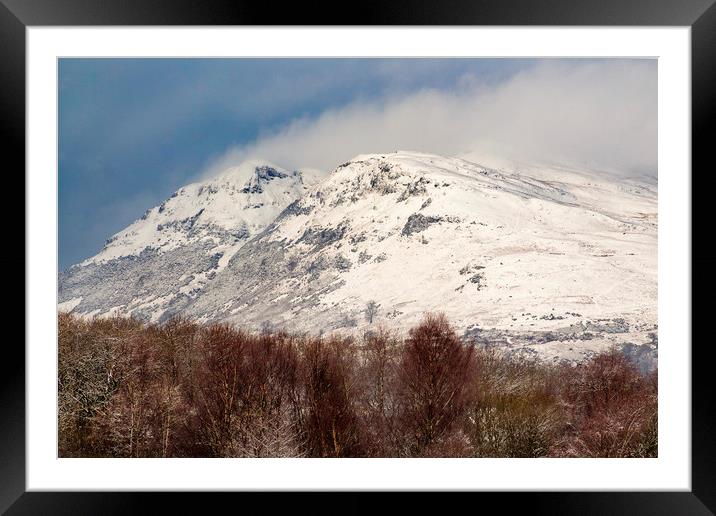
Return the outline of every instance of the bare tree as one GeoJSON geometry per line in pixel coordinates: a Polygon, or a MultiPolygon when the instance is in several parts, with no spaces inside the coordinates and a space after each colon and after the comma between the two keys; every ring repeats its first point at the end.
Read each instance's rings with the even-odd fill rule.
{"type": "Polygon", "coordinates": [[[405,453],[414,456],[442,454],[438,449],[452,428],[465,412],[469,394],[468,386],[472,371],[472,347],[465,346],[451,327],[443,314],[428,314],[418,326],[410,330],[398,368],[398,393],[401,405],[401,422],[406,440],[405,453]]]}
{"type": "Polygon", "coordinates": [[[367,455],[372,456],[391,456],[394,449],[393,436],[396,416],[395,397],[395,378],[396,362],[399,357],[400,349],[400,339],[393,335],[384,327],[380,326],[376,331],[367,332],[363,341],[362,366],[360,372],[361,389],[360,406],[360,413],[366,437],[367,455]]]}
{"type": "Polygon", "coordinates": [[[366,319],[371,325],[374,319],[378,312],[378,307],[380,306],[375,300],[371,300],[367,302],[365,310],[366,319]]]}
{"type": "Polygon", "coordinates": [[[301,381],[303,387],[302,400],[303,414],[301,418],[303,430],[302,437],[309,455],[313,457],[354,457],[363,455],[359,421],[356,412],[356,405],[355,401],[358,397],[358,388],[355,376],[355,347],[350,339],[331,338],[327,340],[319,339],[311,339],[306,342],[303,349],[301,381]]]}
{"type": "Polygon", "coordinates": [[[270,321],[266,320],[261,323],[260,328],[260,334],[263,335],[269,335],[275,332],[274,324],[270,321]]]}
{"type": "MultiPolygon", "coordinates": [[[[375,322],[359,341],[338,335],[325,338],[295,335],[278,330],[269,333],[247,332],[221,323],[203,326],[176,318],[160,324],[143,324],[133,319],[109,318],[87,320],[61,312],[58,322],[58,452],[61,457],[411,457],[655,457],[658,452],[658,379],[656,371],[645,375],[619,350],[602,353],[578,365],[547,364],[510,357],[493,349],[476,349],[462,341],[442,315],[429,315],[404,338],[375,322]]],[[[373,322],[379,305],[374,300],[367,304],[366,319],[373,322]]]]}

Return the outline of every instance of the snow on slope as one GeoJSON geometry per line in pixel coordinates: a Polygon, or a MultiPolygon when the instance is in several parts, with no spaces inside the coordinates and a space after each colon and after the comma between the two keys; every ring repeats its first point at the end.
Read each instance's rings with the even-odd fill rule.
{"type": "Polygon", "coordinates": [[[288,204],[298,198],[321,178],[322,174],[313,170],[289,172],[266,162],[247,162],[207,181],[190,184],[180,189],[160,205],[150,209],[138,220],[109,239],[100,253],[60,274],[59,298],[60,308],[91,315],[133,315],[143,319],[156,320],[181,311],[228,262],[233,255],[244,243],[270,223],[288,204]]]}
{"type": "MultiPolygon", "coordinates": [[[[125,256],[138,255],[147,248],[163,251],[169,251],[200,239],[213,239],[218,245],[222,232],[228,232],[242,240],[266,227],[284,207],[302,195],[304,190],[316,182],[321,173],[314,171],[288,172],[266,162],[251,161],[227,170],[219,176],[206,182],[192,183],[180,189],[160,205],[146,211],[143,217],[110,238],[101,252],[79,264],[99,263],[125,256]]],[[[235,250],[237,246],[229,245],[228,250],[235,250]]]]}
{"type": "Polygon", "coordinates": [[[414,325],[425,311],[444,311],[461,332],[478,340],[502,343],[518,352],[577,358],[613,344],[647,346],[655,352],[657,276],[657,187],[644,182],[607,179],[573,170],[546,169],[530,175],[495,171],[460,159],[406,152],[359,156],[344,164],[291,205],[260,234],[239,249],[228,264],[184,312],[203,321],[223,320],[256,327],[268,322],[293,331],[322,332],[361,332],[383,322],[396,329],[414,325]],[[364,307],[370,299],[381,305],[374,324],[365,321],[364,307]]]}

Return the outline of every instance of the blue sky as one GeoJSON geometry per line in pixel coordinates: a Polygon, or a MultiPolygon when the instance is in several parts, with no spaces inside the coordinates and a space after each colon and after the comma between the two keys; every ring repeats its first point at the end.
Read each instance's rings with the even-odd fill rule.
{"type": "MultiPolygon", "coordinates": [[[[483,106],[511,105],[510,94],[526,99],[535,93],[530,81],[550,93],[549,77],[571,76],[577,84],[590,84],[605,74],[603,70],[581,71],[581,61],[572,60],[565,66],[537,74],[534,69],[545,66],[545,60],[497,59],[61,59],[59,65],[59,264],[62,270],[99,251],[105,240],[181,187],[220,165],[250,157],[263,157],[284,166],[314,166],[328,169],[357,153],[385,151],[375,147],[400,145],[430,152],[453,152],[470,148],[469,140],[456,150],[446,143],[456,141],[445,128],[445,120],[462,119],[463,106],[473,106],[481,121],[500,120],[508,116],[483,106]],[[392,126],[393,119],[415,126],[402,112],[433,112],[436,123],[414,132],[405,127],[396,137],[386,134],[374,142],[356,128],[372,123],[377,127],[392,126]],[[332,135],[342,140],[331,143],[332,135]]],[[[586,104],[614,95],[622,95],[624,81],[635,84],[635,98],[645,80],[641,75],[633,76],[631,64],[614,71],[618,88],[602,88],[588,95],[586,104]]],[[[523,126],[535,148],[545,146],[532,136],[535,122],[527,120],[523,126]]],[[[524,110],[508,115],[525,121],[524,110]]],[[[461,120],[465,127],[478,127],[469,119],[461,120]]],[[[642,115],[632,123],[639,129],[643,124],[642,115]]],[[[655,65],[647,70],[647,79],[655,74],[655,65]]],[[[579,125],[592,114],[580,114],[579,125]]],[[[555,111],[546,105],[544,117],[555,111]]],[[[625,154],[624,163],[635,161],[625,154]]],[[[494,148],[505,147],[497,139],[494,148]]],[[[567,91],[587,89],[578,86],[567,91]]]]}

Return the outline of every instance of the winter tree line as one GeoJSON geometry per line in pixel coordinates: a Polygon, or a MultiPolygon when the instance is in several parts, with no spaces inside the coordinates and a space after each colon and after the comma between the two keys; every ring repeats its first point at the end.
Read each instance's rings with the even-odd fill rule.
{"type": "Polygon", "coordinates": [[[58,380],[59,456],[64,457],[653,457],[657,455],[657,372],[644,376],[619,352],[611,350],[577,366],[548,364],[506,358],[493,350],[475,347],[461,340],[443,315],[428,315],[404,337],[382,328],[359,339],[336,336],[312,337],[269,332],[251,333],[222,324],[200,325],[179,319],[150,325],[124,318],[86,320],[64,313],[59,315],[59,376],[58,380]]]}

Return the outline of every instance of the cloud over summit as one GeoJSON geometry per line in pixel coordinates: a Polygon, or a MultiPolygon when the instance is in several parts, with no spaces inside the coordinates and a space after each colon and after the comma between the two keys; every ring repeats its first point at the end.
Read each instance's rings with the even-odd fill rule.
{"type": "Polygon", "coordinates": [[[453,89],[423,89],[407,94],[353,102],[341,107],[327,110],[316,116],[295,119],[274,132],[263,134],[251,143],[231,148],[208,167],[206,174],[213,174],[230,165],[249,159],[267,159],[289,168],[311,167],[328,170],[358,154],[390,152],[399,149],[450,155],[477,154],[518,161],[570,163],[627,175],[638,174],[656,175],[657,159],[657,64],[655,60],[620,60],[566,60],[541,62],[498,83],[486,83],[477,75],[464,75],[453,89]]]}

